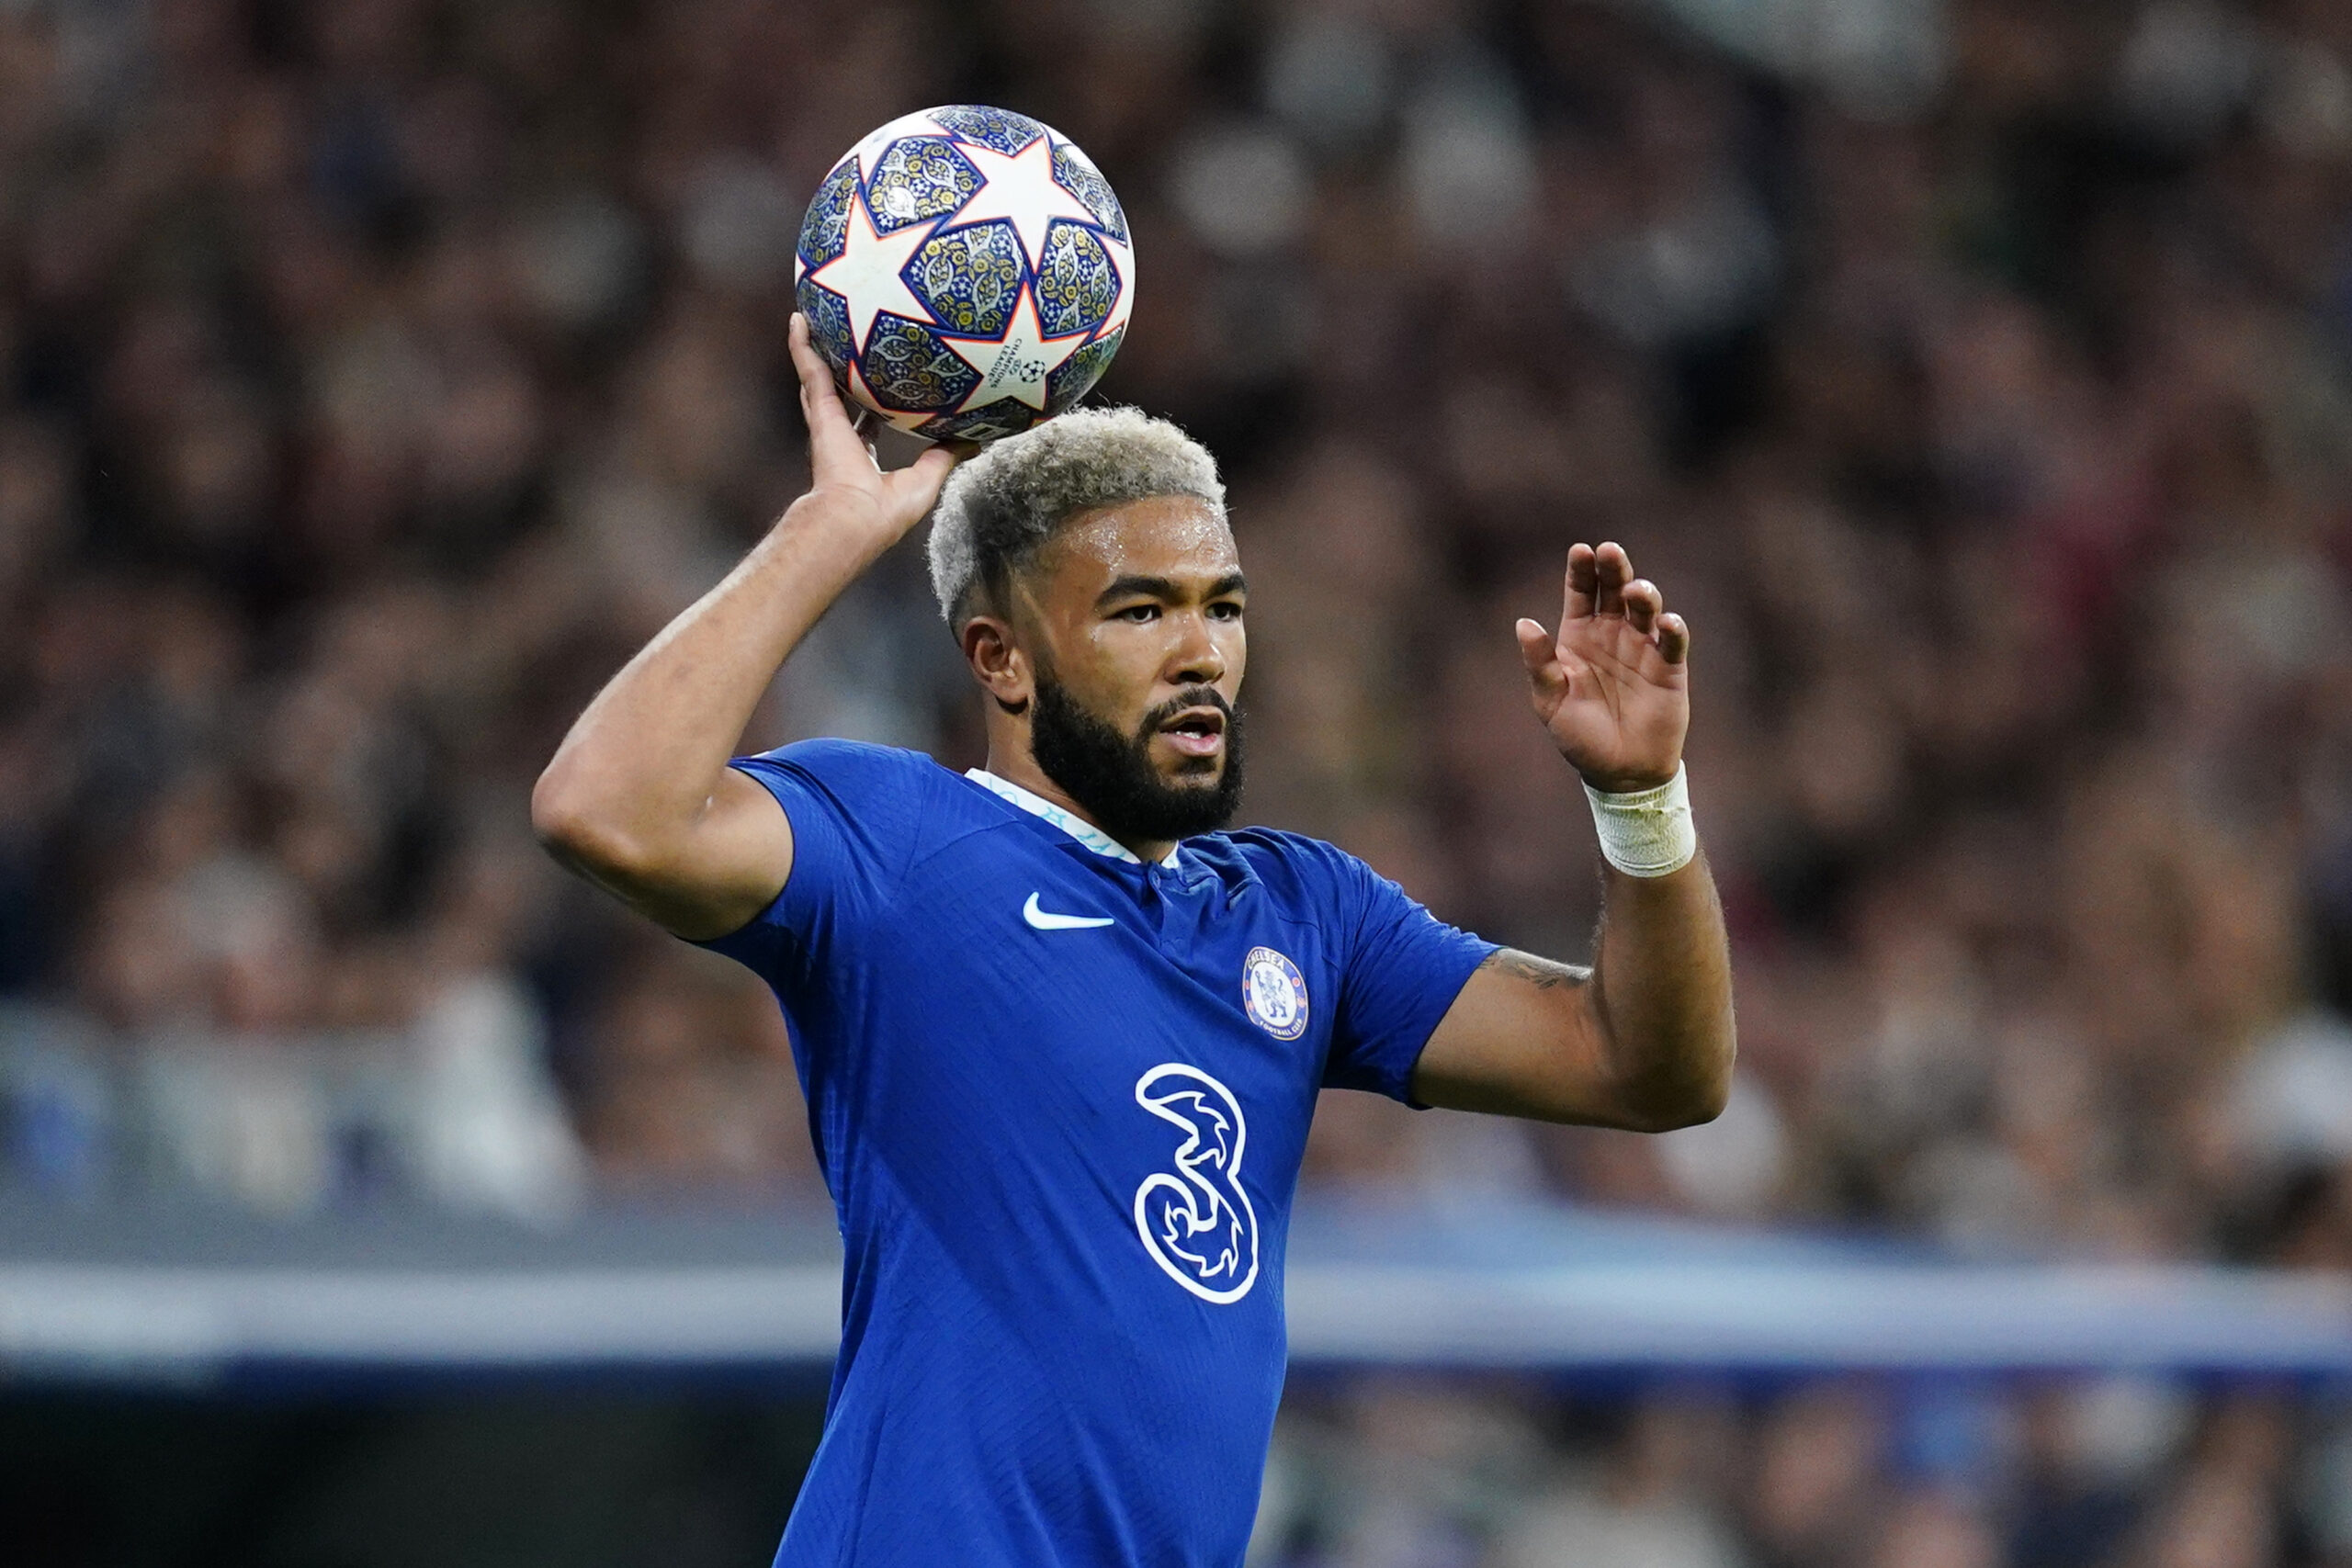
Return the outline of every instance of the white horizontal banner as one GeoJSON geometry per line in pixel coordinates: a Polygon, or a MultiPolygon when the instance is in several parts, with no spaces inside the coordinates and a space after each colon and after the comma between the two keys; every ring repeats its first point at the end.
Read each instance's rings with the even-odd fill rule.
{"type": "MultiPolygon", "coordinates": [[[[1852,1367],[1907,1371],[2167,1368],[2253,1373],[2352,1373],[2352,1281],[2334,1277],[2186,1269],[1617,1262],[1527,1268],[1326,1263],[1293,1267],[1287,1292],[1294,1361],[1535,1369],[1852,1367]]],[[[0,1365],[15,1375],[187,1379],[252,1369],[383,1371],[822,1366],[837,1349],[839,1278],[832,1264],[523,1270],[43,1264],[0,1265],[0,1365]]]]}
{"type": "Polygon", "coordinates": [[[2253,1372],[2352,1372],[2352,1280],[2195,1269],[1914,1266],[1895,1263],[1808,1266],[1678,1263],[1548,1267],[1517,1270],[1340,1265],[1292,1272],[1289,1297],[1293,1355],[1303,1359],[1567,1369],[1610,1367],[1767,1369],[1830,1366],[1917,1371],[2173,1368],[2253,1372]]]}
{"type": "Polygon", "coordinates": [[[831,1359],[838,1345],[839,1270],[823,1266],[481,1272],[0,1265],[0,1359],[18,1369],[202,1369],[253,1362],[431,1369],[820,1361],[831,1359]]]}

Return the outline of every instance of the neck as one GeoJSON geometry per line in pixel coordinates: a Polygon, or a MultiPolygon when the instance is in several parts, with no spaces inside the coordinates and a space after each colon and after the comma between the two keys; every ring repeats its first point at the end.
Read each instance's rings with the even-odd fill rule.
{"type": "Polygon", "coordinates": [[[984,764],[986,771],[1046,800],[1114,840],[1148,864],[1159,863],[1174,847],[1174,841],[1129,839],[1114,833],[1039,769],[1027,744],[1012,745],[993,737],[984,764]]]}

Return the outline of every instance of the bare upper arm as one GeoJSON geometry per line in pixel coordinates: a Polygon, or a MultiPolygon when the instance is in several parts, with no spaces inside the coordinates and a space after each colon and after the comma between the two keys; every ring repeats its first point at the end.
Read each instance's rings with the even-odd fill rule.
{"type": "Polygon", "coordinates": [[[1598,1016],[1590,970],[1503,948],[1475,971],[1424,1046],[1411,1080],[1414,1097],[1430,1105],[1560,1122],[1629,1125],[1618,1111],[1603,1021],[1598,1016]]]}
{"type": "Polygon", "coordinates": [[[686,830],[661,843],[614,850],[551,835],[548,846],[570,865],[673,933],[691,941],[706,941],[737,931],[763,911],[785,886],[793,864],[793,838],[787,814],[769,791],[741,770],[726,768],[707,806],[686,830]]]}

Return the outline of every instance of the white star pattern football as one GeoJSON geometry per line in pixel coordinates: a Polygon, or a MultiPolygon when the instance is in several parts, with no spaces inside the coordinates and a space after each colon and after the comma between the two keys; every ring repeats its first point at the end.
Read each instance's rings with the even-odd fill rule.
{"type": "Polygon", "coordinates": [[[1033,118],[985,106],[944,106],[897,118],[864,138],[826,175],[803,221],[796,261],[797,301],[846,394],[894,425],[929,438],[985,441],[1018,433],[1076,404],[1101,377],[1123,338],[1134,302],[1135,251],[1123,210],[1095,164],[1057,131],[1033,118]]]}

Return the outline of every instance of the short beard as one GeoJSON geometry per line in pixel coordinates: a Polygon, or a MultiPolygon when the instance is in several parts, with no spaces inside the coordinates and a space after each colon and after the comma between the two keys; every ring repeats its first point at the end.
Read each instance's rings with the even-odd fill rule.
{"type": "Polygon", "coordinates": [[[1060,682],[1040,671],[1033,711],[1031,744],[1036,764],[1113,839],[1127,843],[1171,841],[1225,827],[1236,812],[1242,784],[1241,717],[1213,687],[1193,686],[1147,714],[1134,736],[1125,735],[1081,705],[1060,682]],[[1211,705],[1225,715],[1223,767],[1210,784],[1171,784],[1154,767],[1148,749],[1160,726],[1183,709],[1211,705]]]}

